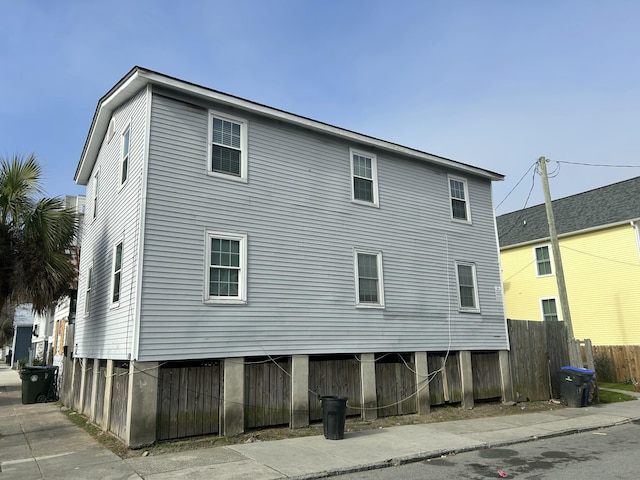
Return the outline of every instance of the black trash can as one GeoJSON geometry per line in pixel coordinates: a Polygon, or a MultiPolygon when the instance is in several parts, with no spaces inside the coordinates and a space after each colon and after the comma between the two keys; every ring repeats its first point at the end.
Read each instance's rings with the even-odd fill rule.
{"type": "Polygon", "coordinates": [[[57,377],[58,367],[47,367],[45,366],[39,367],[26,366],[19,370],[19,375],[22,381],[22,404],[42,403],[56,399],[56,386],[55,381],[57,377]]]}
{"type": "Polygon", "coordinates": [[[344,438],[344,432],[346,416],[346,403],[348,399],[347,397],[328,396],[322,396],[320,399],[322,404],[323,414],[323,422],[324,438],[332,440],[339,440],[344,438]]]}
{"type": "Polygon", "coordinates": [[[569,407],[584,407],[588,406],[590,391],[591,381],[595,373],[593,370],[576,367],[566,366],[561,368],[559,373],[560,387],[560,393],[561,401],[569,407]]]}

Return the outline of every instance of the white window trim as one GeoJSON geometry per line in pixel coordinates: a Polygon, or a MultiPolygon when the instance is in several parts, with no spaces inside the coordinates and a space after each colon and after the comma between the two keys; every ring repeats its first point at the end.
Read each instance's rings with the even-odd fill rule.
{"type": "Polygon", "coordinates": [[[377,156],[374,154],[360,150],[350,148],[349,151],[350,175],[351,189],[351,199],[352,203],[362,205],[379,208],[378,182],[377,169],[377,156]],[[369,202],[361,200],[355,198],[354,181],[353,155],[355,155],[366,157],[371,159],[372,173],[373,202],[369,202]]]}
{"type": "Polygon", "coordinates": [[[110,308],[115,308],[119,307],[122,294],[124,263],[125,265],[124,258],[125,260],[124,252],[124,240],[125,239],[121,238],[113,244],[112,255],[111,270],[111,287],[109,292],[110,308]],[[115,268],[115,263],[117,247],[122,244],[121,260],[120,273],[120,280],[118,301],[113,301],[114,290],[116,273],[115,268]]]}
{"type": "Polygon", "coordinates": [[[470,224],[472,223],[471,213],[470,202],[467,179],[460,177],[452,175],[447,175],[447,183],[449,195],[449,200],[450,216],[452,221],[461,223],[470,224]],[[463,183],[464,188],[465,202],[466,219],[455,218],[454,215],[452,202],[453,198],[451,188],[451,180],[454,180],[463,183]]]}
{"type": "Polygon", "coordinates": [[[218,112],[213,110],[209,110],[208,121],[208,141],[206,165],[206,170],[208,175],[214,177],[222,178],[243,183],[248,183],[248,121],[245,119],[218,112]],[[213,133],[213,117],[240,124],[241,129],[240,140],[241,157],[240,168],[240,176],[231,175],[225,173],[212,171],[211,167],[212,155],[213,133]]]}
{"type": "Polygon", "coordinates": [[[94,300],[90,297],[90,302],[87,307],[87,300],[88,296],[87,294],[91,295],[94,289],[92,285],[93,279],[95,276],[93,272],[93,262],[88,267],[86,271],[87,272],[86,276],[86,280],[84,292],[84,315],[85,317],[89,315],[91,310],[91,306],[94,300]]]}
{"type": "Polygon", "coordinates": [[[457,261],[455,263],[455,274],[457,290],[458,306],[460,312],[475,313],[480,313],[480,308],[478,287],[476,265],[474,262],[457,261]],[[462,306],[461,302],[460,287],[460,282],[458,268],[459,265],[468,266],[472,267],[472,271],[474,294],[474,299],[475,307],[466,307],[462,306]]]}
{"type": "Polygon", "coordinates": [[[383,272],[383,266],[382,251],[369,249],[353,248],[353,255],[354,278],[355,288],[355,304],[357,308],[371,308],[378,309],[385,308],[383,272]],[[359,287],[358,256],[359,252],[361,254],[376,255],[378,275],[378,303],[374,303],[360,302],[359,287]]]}
{"type": "Polygon", "coordinates": [[[247,303],[247,234],[242,234],[211,231],[207,230],[205,236],[204,282],[203,295],[203,302],[206,304],[243,305],[247,303]],[[238,297],[209,297],[210,268],[211,248],[211,238],[239,241],[240,259],[240,268],[238,280],[238,297]]]}
{"type": "Polygon", "coordinates": [[[130,176],[131,158],[131,121],[129,121],[123,130],[121,136],[120,154],[119,183],[118,191],[124,188],[128,181],[130,176]],[[122,178],[123,168],[125,159],[124,152],[124,139],[127,132],[129,133],[129,149],[127,153],[127,177],[123,183],[122,178]]]}
{"type": "Polygon", "coordinates": [[[544,300],[554,300],[556,308],[556,316],[558,317],[558,321],[562,321],[563,320],[561,316],[561,310],[559,307],[559,301],[557,297],[541,297],[539,303],[540,312],[542,321],[546,321],[544,312],[543,303],[544,300]]]}
{"type": "Polygon", "coordinates": [[[97,216],[97,208],[99,204],[99,184],[100,170],[99,168],[93,176],[92,208],[92,222],[96,220],[97,216]]]}
{"type": "Polygon", "coordinates": [[[550,244],[546,244],[542,245],[538,245],[533,247],[533,254],[534,262],[536,277],[539,278],[552,277],[555,273],[553,255],[552,249],[550,244]],[[537,255],[536,254],[536,249],[546,247],[549,253],[549,259],[551,270],[550,274],[539,274],[537,255]]]}
{"type": "Polygon", "coordinates": [[[115,134],[115,119],[112,117],[109,123],[107,133],[107,143],[110,143],[115,134]]]}

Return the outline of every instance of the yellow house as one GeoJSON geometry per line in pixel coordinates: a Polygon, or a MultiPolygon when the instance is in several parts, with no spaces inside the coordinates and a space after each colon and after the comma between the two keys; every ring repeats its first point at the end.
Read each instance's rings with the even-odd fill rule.
{"type": "MultiPolygon", "coordinates": [[[[640,176],[631,179],[557,200],[552,201],[575,339],[591,339],[593,345],[640,345],[640,176]]],[[[545,206],[538,205],[497,217],[506,315],[509,319],[551,321],[563,319],[559,298],[545,206]]]]}

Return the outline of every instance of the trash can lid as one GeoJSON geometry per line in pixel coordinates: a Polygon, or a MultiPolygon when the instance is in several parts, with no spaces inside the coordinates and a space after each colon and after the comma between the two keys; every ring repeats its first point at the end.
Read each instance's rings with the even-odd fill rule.
{"type": "Polygon", "coordinates": [[[579,373],[593,375],[594,375],[596,371],[584,368],[569,366],[563,366],[565,367],[561,367],[561,371],[565,372],[566,371],[579,373]]]}

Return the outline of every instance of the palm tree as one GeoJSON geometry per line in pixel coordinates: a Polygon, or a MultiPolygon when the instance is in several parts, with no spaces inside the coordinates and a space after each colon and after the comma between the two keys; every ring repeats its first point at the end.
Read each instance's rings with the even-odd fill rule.
{"type": "Polygon", "coordinates": [[[76,273],[69,254],[77,228],[76,214],[65,206],[60,198],[35,198],[42,194],[41,181],[42,169],[34,155],[30,155],[26,158],[17,155],[10,159],[0,158],[0,312],[8,300],[14,303],[32,303],[34,311],[42,313],[54,307],[57,301],[68,292],[76,273]]]}

